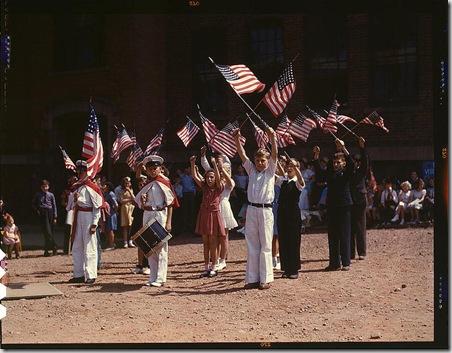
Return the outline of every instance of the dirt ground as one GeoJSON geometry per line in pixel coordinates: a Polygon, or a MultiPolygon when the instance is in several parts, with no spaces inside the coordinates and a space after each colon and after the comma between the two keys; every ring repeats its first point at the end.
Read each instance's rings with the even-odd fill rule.
{"type": "Polygon", "coordinates": [[[202,268],[202,245],[199,237],[188,235],[170,239],[168,281],[164,287],[158,288],[144,286],[148,276],[130,273],[136,262],[136,249],[119,249],[101,254],[105,268],[100,270],[98,279],[93,286],[65,283],[71,276],[71,258],[67,256],[42,257],[42,251],[24,251],[22,259],[9,261],[10,282],[49,282],[63,292],[64,296],[30,300],[2,301],[7,308],[7,317],[2,320],[2,344],[65,343],[169,343],[222,342],[357,342],[432,341],[434,317],[433,294],[433,228],[419,228],[368,230],[368,258],[363,261],[352,261],[351,271],[323,272],[328,256],[326,234],[309,234],[302,237],[302,268],[298,280],[283,279],[279,271],[275,271],[275,281],[269,290],[243,290],[246,261],[246,247],[244,236],[230,235],[230,253],[227,268],[215,278],[198,278],[202,268]]]}

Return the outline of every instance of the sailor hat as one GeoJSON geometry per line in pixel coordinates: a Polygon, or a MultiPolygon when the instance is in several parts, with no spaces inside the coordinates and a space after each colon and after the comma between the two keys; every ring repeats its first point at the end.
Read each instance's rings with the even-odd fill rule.
{"type": "Polygon", "coordinates": [[[143,164],[146,166],[160,166],[162,165],[164,161],[163,158],[157,155],[149,155],[143,159],[143,164]]]}
{"type": "Polygon", "coordinates": [[[77,168],[85,168],[86,170],[87,166],[87,162],[83,160],[77,160],[75,164],[77,168]]]}

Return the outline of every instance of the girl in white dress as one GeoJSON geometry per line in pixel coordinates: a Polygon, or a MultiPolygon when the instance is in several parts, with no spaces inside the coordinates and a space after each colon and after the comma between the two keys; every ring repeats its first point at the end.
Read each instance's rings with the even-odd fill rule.
{"type": "Polygon", "coordinates": [[[426,190],[424,189],[424,185],[425,185],[423,180],[419,178],[415,183],[414,187],[416,188],[412,191],[412,201],[408,204],[408,208],[410,209],[412,217],[412,221],[411,224],[419,224],[420,222],[419,215],[419,211],[422,209],[424,200],[426,195],[426,190]]]}
{"type": "Polygon", "coordinates": [[[403,225],[405,222],[405,210],[407,209],[408,205],[412,200],[412,196],[411,185],[408,181],[404,181],[406,182],[401,183],[401,189],[399,193],[398,198],[399,202],[395,210],[395,215],[391,222],[397,222],[400,218],[400,225],[403,225]]]}

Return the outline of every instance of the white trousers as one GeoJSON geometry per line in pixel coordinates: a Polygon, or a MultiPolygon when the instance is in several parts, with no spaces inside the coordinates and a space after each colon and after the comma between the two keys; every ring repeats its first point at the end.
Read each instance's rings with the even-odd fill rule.
{"type": "Polygon", "coordinates": [[[97,278],[97,237],[95,231],[92,235],[89,231],[90,225],[91,227],[93,217],[91,212],[87,212],[79,211],[77,217],[77,221],[75,237],[72,248],[73,270],[73,277],[85,277],[85,279],[93,279],[97,278]]]}
{"type": "MultiPolygon", "coordinates": [[[[148,261],[150,270],[149,282],[154,282],[165,283],[167,279],[168,253],[168,243],[166,242],[157,254],[153,254],[148,257],[148,261]]],[[[162,211],[144,211],[143,218],[143,224],[147,223],[151,219],[155,219],[165,228],[167,217],[167,211],[166,209],[162,211]]]]}
{"type": "Polygon", "coordinates": [[[272,208],[259,208],[249,205],[247,209],[245,228],[246,241],[247,245],[247,262],[245,283],[268,283],[274,280],[273,272],[272,255],[273,223],[273,215],[272,208]]]}

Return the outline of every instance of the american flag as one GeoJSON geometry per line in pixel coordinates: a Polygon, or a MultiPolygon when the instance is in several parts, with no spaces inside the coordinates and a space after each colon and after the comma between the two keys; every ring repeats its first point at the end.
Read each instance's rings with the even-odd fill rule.
{"type": "Polygon", "coordinates": [[[94,178],[101,169],[103,165],[103,148],[100,136],[98,123],[95,111],[93,106],[91,104],[90,111],[90,115],[87,129],[84,135],[82,151],[82,157],[87,159],[87,174],[90,178],[94,178]]]}
{"type": "Polygon", "coordinates": [[[390,132],[388,131],[390,130],[385,127],[383,118],[375,111],[362,120],[363,123],[374,125],[381,128],[382,129],[387,133],[390,132]]]}
{"type": "Polygon", "coordinates": [[[278,125],[275,131],[277,140],[277,144],[279,148],[283,148],[288,146],[290,144],[295,144],[295,142],[289,131],[291,123],[286,114],[282,119],[280,123],[278,125]]]}
{"type": "Polygon", "coordinates": [[[269,140],[267,134],[261,129],[249,118],[249,119],[253,126],[255,130],[255,136],[257,144],[259,148],[266,148],[266,147],[269,142],[269,140]]]}
{"type": "Polygon", "coordinates": [[[178,137],[179,137],[186,148],[188,145],[197,134],[200,130],[200,128],[190,119],[188,119],[188,121],[184,126],[182,129],[177,132],[178,137]]]}
{"type": "Polygon", "coordinates": [[[327,125],[326,122],[327,122],[325,118],[324,118],[319,114],[313,110],[308,107],[307,108],[310,113],[315,119],[318,123],[320,127],[323,131],[330,131],[334,133],[337,132],[337,126],[330,124],[327,125]],[[329,127],[330,129],[326,128],[329,127]]]}
{"type": "Polygon", "coordinates": [[[124,126],[121,126],[121,128],[117,130],[117,135],[116,139],[113,144],[111,155],[111,157],[114,161],[115,163],[119,158],[120,154],[126,149],[131,146],[133,146],[134,142],[129,135],[126,130],[124,126]]]}
{"type": "Polygon", "coordinates": [[[333,132],[337,131],[336,122],[337,124],[337,110],[339,105],[336,99],[334,99],[331,107],[328,113],[325,124],[324,125],[325,130],[333,131],[333,132]]]}
{"type": "Polygon", "coordinates": [[[291,62],[284,70],[281,75],[272,87],[267,93],[264,97],[264,102],[276,118],[282,113],[289,101],[295,91],[296,86],[293,71],[293,67],[291,62]]]}
{"type": "Polygon", "coordinates": [[[76,167],[74,163],[63,148],[60,145],[59,147],[62,153],[65,166],[66,169],[74,171],[76,170],[76,167]]]}
{"type": "Polygon", "coordinates": [[[265,89],[265,84],[261,83],[247,66],[241,64],[239,65],[215,65],[222,74],[226,80],[231,86],[238,94],[243,94],[255,92],[255,91],[260,92],[265,89]]]}
{"type": "Polygon", "coordinates": [[[306,142],[309,136],[311,130],[316,127],[316,125],[315,121],[311,119],[306,117],[301,113],[299,113],[299,114],[292,123],[290,127],[289,132],[294,136],[299,138],[305,142],[306,142]]]}
{"type": "Polygon", "coordinates": [[[145,156],[147,156],[153,153],[154,150],[158,148],[161,144],[163,140],[164,128],[160,129],[156,136],[151,140],[146,149],[144,153],[145,156]]]}
{"type": "Polygon", "coordinates": [[[131,169],[134,170],[138,162],[143,159],[144,155],[144,154],[140,146],[136,143],[133,145],[128,157],[127,158],[126,162],[131,169]]]}
{"type": "Polygon", "coordinates": [[[208,143],[211,148],[215,151],[226,155],[232,158],[236,154],[236,150],[235,141],[231,133],[234,129],[238,127],[238,122],[236,127],[234,123],[230,123],[224,127],[221,131],[209,120],[203,116],[201,112],[199,112],[201,119],[204,132],[208,143]]]}
{"type": "Polygon", "coordinates": [[[337,117],[337,121],[343,124],[346,122],[349,122],[357,124],[357,121],[356,121],[352,118],[348,116],[342,115],[338,115],[337,117]]]}

